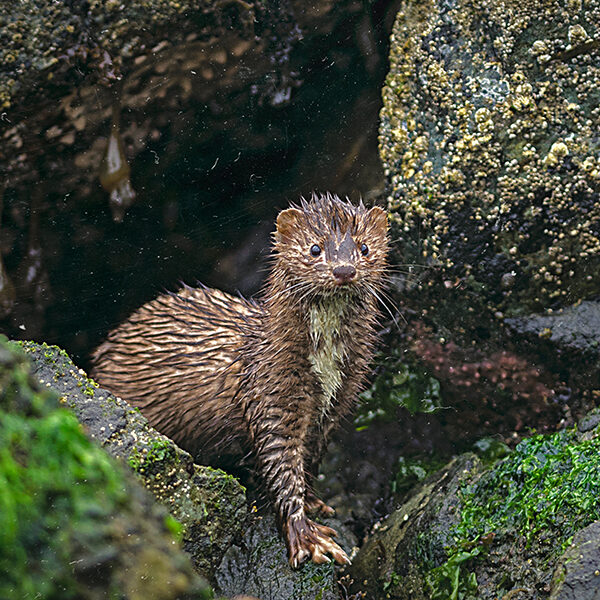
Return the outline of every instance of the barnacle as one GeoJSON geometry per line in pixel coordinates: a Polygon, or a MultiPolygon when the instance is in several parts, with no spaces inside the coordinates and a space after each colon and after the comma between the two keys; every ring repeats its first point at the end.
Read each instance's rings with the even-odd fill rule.
{"type": "Polygon", "coordinates": [[[600,76],[598,33],[600,1],[593,0],[587,3],[489,0],[457,5],[431,1],[417,5],[406,4],[399,14],[393,31],[389,73],[383,93],[384,105],[381,113],[380,152],[387,178],[388,202],[393,221],[403,224],[405,242],[411,255],[421,261],[434,260],[489,300],[495,294],[492,309],[509,310],[513,307],[540,309],[552,302],[565,303],[599,292],[597,278],[587,278],[600,264],[600,204],[595,200],[600,190],[598,130],[600,126],[597,92],[600,76]],[[506,272],[516,273],[510,289],[501,284],[506,272]]]}

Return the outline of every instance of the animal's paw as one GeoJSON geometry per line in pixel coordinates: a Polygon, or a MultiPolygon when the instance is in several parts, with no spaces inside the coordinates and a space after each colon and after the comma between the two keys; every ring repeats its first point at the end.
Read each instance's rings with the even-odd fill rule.
{"type": "Polygon", "coordinates": [[[349,558],[339,545],[330,538],[338,535],[336,531],[329,527],[315,523],[302,515],[293,515],[288,518],[286,536],[288,544],[288,553],[290,565],[294,568],[298,568],[303,562],[309,558],[314,562],[318,564],[330,562],[329,555],[339,564],[349,564],[349,558]]]}
{"type": "Polygon", "coordinates": [[[335,514],[335,510],[331,507],[326,504],[315,495],[311,492],[307,492],[305,502],[305,510],[310,513],[315,514],[321,515],[327,517],[333,516],[335,514]]]}

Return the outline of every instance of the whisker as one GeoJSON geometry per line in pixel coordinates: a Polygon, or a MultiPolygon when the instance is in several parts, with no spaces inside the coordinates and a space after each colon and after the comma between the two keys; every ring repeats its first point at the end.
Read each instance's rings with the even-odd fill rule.
{"type": "Polygon", "coordinates": [[[387,294],[381,290],[377,291],[371,284],[367,284],[367,287],[369,290],[386,310],[392,319],[398,330],[400,330],[400,327],[396,318],[392,312],[390,308],[384,300],[384,298],[389,301],[393,308],[395,308],[406,324],[409,324],[405,318],[397,308],[387,294]]]}
{"type": "Polygon", "coordinates": [[[395,275],[399,275],[403,276],[407,278],[419,277],[422,275],[413,271],[397,269],[393,270],[388,270],[382,277],[388,281],[392,281],[390,276],[395,275]]]}
{"type": "Polygon", "coordinates": [[[312,295],[314,295],[314,293],[312,289],[312,286],[307,286],[307,288],[303,295],[299,298],[299,302],[302,303],[306,299],[312,295]]]}
{"type": "Polygon", "coordinates": [[[417,263],[394,263],[394,265],[392,266],[388,266],[387,269],[393,269],[396,267],[417,268],[421,268],[426,269],[433,268],[433,265],[429,265],[417,263]]]}
{"type": "Polygon", "coordinates": [[[308,287],[311,284],[302,281],[285,288],[272,295],[268,296],[269,297],[264,299],[273,300],[298,288],[304,286],[308,287]]]}

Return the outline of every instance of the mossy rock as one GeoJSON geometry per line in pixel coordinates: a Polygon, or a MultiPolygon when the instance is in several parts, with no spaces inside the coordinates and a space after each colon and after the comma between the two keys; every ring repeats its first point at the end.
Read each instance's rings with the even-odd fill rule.
{"type": "Polygon", "coordinates": [[[100,387],[73,364],[67,354],[58,347],[30,342],[18,342],[33,361],[33,372],[40,381],[60,394],[61,401],[72,410],[91,436],[99,442],[105,450],[132,468],[138,475],[144,485],[181,525],[180,536],[196,567],[204,576],[210,579],[232,541],[242,533],[248,514],[245,490],[233,476],[211,467],[196,465],[191,456],[150,426],[139,411],[100,387]]]}
{"type": "Polygon", "coordinates": [[[212,598],[212,591],[194,571],[189,559],[178,546],[172,532],[172,520],[165,509],[157,505],[143,487],[124,476],[121,466],[87,438],[79,422],[71,412],[61,406],[57,396],[39,384],[32,375],[29,361],[15,346],[0,335],[0,598],[80,598],[97,599],[111,597],[138,599],[212,598]]]}
{"type": "MultiPolygon", "coordinates": [[[[461,598],[465,600],[489,600],[505,597],[533,600],[547,598],[553,584],[553,573],[557,564],[562,565],[554,576],[554,587],[561,583],[560,573],[569,573],[572,579],[591,578],[589,564],[569,565],[560,558],[573,536],[600,518],[600,431],[598,427],[591,429],[586,425],[579,430],[566,430],[550,435],[539,435],[523,440],[511,454],[487,469],[472,455],[463,455],[419,486],[404,504],[384,521],[359,552],[349,571],[355,592],[364,591],[370,599],[389,598],[401,600],[461,598]]],[[[591,558],[597,553],[597,537],[591,542],[591,558]]]]}
{"type": "Polygon", "coordinates": [[[600,144],[597,132],[600,127],[600,2],[526,0],[518,2],[405,2],[398,15],[391,38],[390,70],[383,92],[384,106],[381,113],[380,152],[387,178],[388,203],[405,261],[433,267],[416,286],[415,303],[423,307],[435,304],[434,318],[474,329],[496,319],[568,305],[600,292],[599,279],[593,276],[600,265],[600,144]],[[447,312],[439,307],[448,298],[447,312]]]}

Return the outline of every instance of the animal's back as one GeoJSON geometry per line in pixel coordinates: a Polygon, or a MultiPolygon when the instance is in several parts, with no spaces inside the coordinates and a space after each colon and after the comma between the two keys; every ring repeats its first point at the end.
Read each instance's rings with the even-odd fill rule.
{"type": "Polygon", "coordinates": [[[140,409],[152,425],[194,454],[208,458],[218,455],[224,445],[230,446],[237,441],[246,446],[246,440],[236,440],[232,437],[244,431],[240,423],[242,414],[239,402],[241,378],[244,367],[241,350],[259,332],[262,310],[258,305],[220,291],[203,287],[193,288],[186,286],[177,293],[167,293],[144,305],[109,335],[107,339],[94,353],[92,375],[96,381],[140,409]]]}

